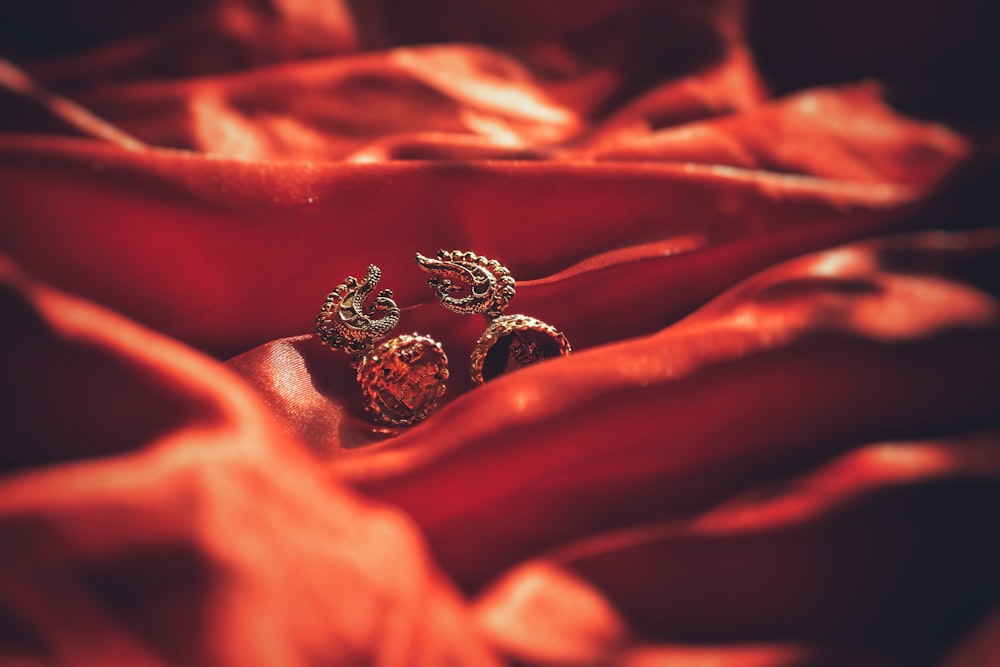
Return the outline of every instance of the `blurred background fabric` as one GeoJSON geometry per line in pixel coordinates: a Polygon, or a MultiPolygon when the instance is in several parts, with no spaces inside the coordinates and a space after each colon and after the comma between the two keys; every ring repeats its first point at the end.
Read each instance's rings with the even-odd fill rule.
{"type": "Polygon", "coordinates": [[[800,2],[752,0],[506,0],[219,0],[167,2],[44,0],[0,5],[0,665],[568,665],[779,667],[814,665],[984,666],[1000,662],[1000,68],[1000,5],[982,0],[800,2]],[[348,359],[324,349],[311,331],[325,293],[374,262],[402,308],[400,328],[440,339],[452,365],[444,406],[410,429],[378,429],[367,419],[348,359]],[[474,387],[465,369],[483,322],[440,309],[412,257],[442,248],[472,250],[505,263],[519,282],[512,308],[554,324],[572,340],[574,353],[474,387]]]}

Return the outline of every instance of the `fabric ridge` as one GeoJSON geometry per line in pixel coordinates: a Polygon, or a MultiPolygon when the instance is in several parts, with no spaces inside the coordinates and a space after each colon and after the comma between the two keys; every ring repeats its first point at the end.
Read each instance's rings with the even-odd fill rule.
{"type": "Polygon", "coordinates": [[[1000,660],[1000,240],[997,7],[979,0],[804,3],[745,0],[462,2],[290,0],[125,3],[49,0],[0,6],[0,665],[451,665],[792,667],[809,665],[982,667],[1000,660]],[[451,374],[438,410],[413,427],[379,427],[365,411],[350,356],[323,348],[314,327],[325,294],[373,263],[399,309],[398,333],[431,335],[447,353],[451,374]],[[574,352],[474,385],[467,368],[484,319],[441,309],[413,254],[465,249],[502,262],[518,281],[511,308],[565,332],[574,352]]]}

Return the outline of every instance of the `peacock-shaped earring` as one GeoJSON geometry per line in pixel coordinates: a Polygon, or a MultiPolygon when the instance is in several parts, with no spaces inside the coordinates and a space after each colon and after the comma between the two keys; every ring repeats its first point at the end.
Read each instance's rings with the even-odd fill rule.
{"type": "Polygon", "coordinates": [[[375,289],[381,277],[381,269],[371,264],[362,282],[350,275],[328,295],[317,318],[317,332],[323,344],[347,353],[357,373],[356,378],[361,387],[366,411],[380,422],[395,426],[413,425],[427,417],[445,392],[449,374],[447,357],[439,343],[429,336],[403,334],[375,345],[395,328],[399,321],[400,311],[388,289],[379,292],[366,312],[365,302],[375,289]]]}
{"type": "Polygon", "coordinates": [[[436,290],[439,303],[447,309],[460,314],[483,314],[488,322],[487,328],[479,338],[472,353],[470,373],[473,380],[480,384],[505,373],[553,357],[570,355],[571,347],[565,335],[554,327],[533,317],[521,314],[504,315],[504,311],[516,292],[516,282],[508,269],[497,261],[466,251],[450,251],[440,250],[434,258],[417,253],[415,258],[418,265],[433,276],[427,283],[436,290]]]}

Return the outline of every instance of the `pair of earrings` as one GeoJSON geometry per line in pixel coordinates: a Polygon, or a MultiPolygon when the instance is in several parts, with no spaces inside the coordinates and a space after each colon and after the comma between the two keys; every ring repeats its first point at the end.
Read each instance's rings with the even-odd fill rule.
{"type": "MultiPolygon", "coordinates": [[[[323,344],[347,352],[356,371],[366,409],[377,421],[396,426],[415,424],[428,416],[445,392],[448,376],[448,359],[439,342],[428,336],[404,334],[380,343],[398,324],[400,312],[389,289],[384,289],[366,306],[381,277],[380,268],[370,265],[363,281],[350,275],[328,295],[317,318],[317,332],[323,344]]],[[[428,282],[443,307],[460,314],[483,314],[488,326],[477,342],[471,356],[470,375],[478,385],[505,373],[551,357],[569,355],[571,347],[564,334],[538,319],[521,314],[505,315],[505,310],[516,293],[516,283],[509,270],[497,261],[470,252],[440,250],[434,258],[416,253],[417,265],[432,276],[428,282]]]]}

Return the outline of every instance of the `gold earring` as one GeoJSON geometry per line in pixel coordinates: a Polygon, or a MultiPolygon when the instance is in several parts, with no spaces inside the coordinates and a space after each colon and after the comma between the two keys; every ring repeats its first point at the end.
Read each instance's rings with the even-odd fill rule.
{"type": "Polygon", "coordinates": [[[535,318],[523,314],[506,315],[502,314],[516,293],[516,283],[509,270],[497,261],[470,252],[440,250],[434,258],[417,253],[415,258],[418,265],[433,276],[427,283],[436,290],[438,300],[443,307],[460,314],[483,314],[489,325],[478,339],[471,357],[470,375],[479,384],[505,373],[552,357],[569,355],[571,351],[570,343],[564,334],[550,325],[535,318]]]}
{"type": "Polygon", "coordinates": [[[378,421],[395,426],[412,425],[426,418],[435,407],[445,391],[449,374],[447,357],[439,343],[429,336],[403,334],[374,346],[398,325],[400,311],[388,289],[379,292],[366,312],[365,303],[382,276],[378,266],[369,265],[364,281],[350,275],[328,295],[317,318],[317,332],[323,344],[344,351],[349,355],[365,400],[365,409],[378,421]]]}

